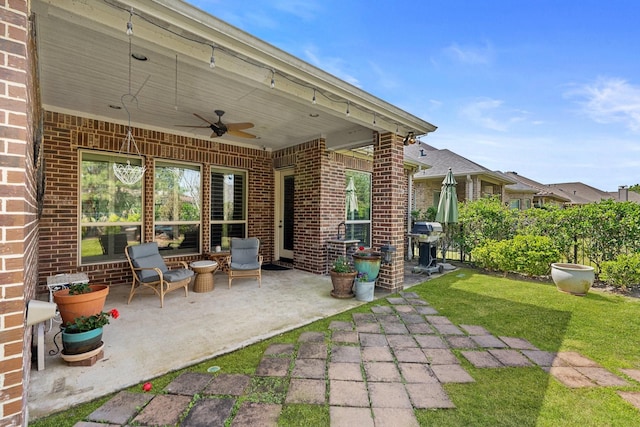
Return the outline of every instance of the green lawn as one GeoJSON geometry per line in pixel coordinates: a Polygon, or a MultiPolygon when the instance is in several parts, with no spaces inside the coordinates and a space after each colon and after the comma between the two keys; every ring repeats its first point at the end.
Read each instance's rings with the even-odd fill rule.
{"type": "MultiPolygon", "coordinates": [[[[548,351],[576,351],[596,361],[615,374],[622,368],[640,368],[640,315],[640,300],[593,291],[582,298],[558,292],[552,284],[515,280],[483,274],[467,269],[462,269],[411,288],[455,324],[467,324],[483,326],[496,336],[512,336],[526,339],[539,348],[548,351]]],[[[470,384],[449,384],[444,386],[457,408],[446,410],[418,410],[417,415],[422,426],[627,426],[640,425],[640,413],[616,394],[617,390],[640,391],[640,384],[629,379],[629,387],[601,387],[585,389],[568,389],[539,368],[476,369],[460,356],[460,361],[477,382],[470,384]]],[[[303,331],[325,331],[332,320],[350,320],[353,312],[369,312],[371,305],[386,304],[385,300],[373,302],[346,313],[335,316],[189,368],[189,371],[204,372],[212,365],[221,366],[226,373],[253,373],[266,347],[271,343],[295,342],[303,331]]],[[[279,423],[283,426],[325,426],[329,425],[328,406],[306,405],[285,405],[279,423]]],[[[30,424],[35,427],[52,426],[72,426],[106,401],[106,397],[30,424]]],[[[165,386],[183,371],[168,374],[153,381],[154,392],[161,392],[165,386]]],[[[263,401],[282,400],[282,389],[270,394],[244,397],[263,401]]],[[[129,389],[139,393],[140,385],[129,389]]]]}

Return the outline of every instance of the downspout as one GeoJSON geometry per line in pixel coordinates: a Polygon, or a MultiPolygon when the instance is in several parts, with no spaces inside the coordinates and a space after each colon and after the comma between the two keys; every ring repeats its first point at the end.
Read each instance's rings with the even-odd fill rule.
{"type": "Polygon", "coordinates": [[[413,197],[413,173],[411,172],[409,173],[408,188],[408,200],[407,225],[408,247],[406,253],[405,260],[409,261],[413,259],[412,246],[412,239],[410,235],[411,229],[411,223],[412,217],[411,213],[414,207],[412,202],[414,198],[413,197]]]}

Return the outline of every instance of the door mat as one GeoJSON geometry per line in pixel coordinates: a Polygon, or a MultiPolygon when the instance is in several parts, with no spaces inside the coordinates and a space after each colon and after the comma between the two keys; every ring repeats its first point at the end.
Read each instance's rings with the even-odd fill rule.
{"type": "Polygon", "coordinates": [[[263,264],[262,267],[263,270],[277,271],[288,270],[292,268],[281,265],[272,263],[267,263],[269,264],[263,264]]]}

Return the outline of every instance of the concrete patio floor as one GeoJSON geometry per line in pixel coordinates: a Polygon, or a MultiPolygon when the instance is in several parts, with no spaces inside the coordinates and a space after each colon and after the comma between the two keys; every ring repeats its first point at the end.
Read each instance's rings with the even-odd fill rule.
{"type": "MultiPolygon", "coordinates": [[[[161,309],[159,298],[149,291],[136,295],[130,305],[127,305],[129,287],[125,286],[112,287],[104,309],[118,308],[121,317],[104,327],[104,357],[91,367],[69,367],[59,355],[50,356],[49,351],[54,349],[53,338],[59,329],[57,323],[45,336],[45,370],[39,371],[33,366],[30,377],[28,405],[29,419],[36,419],[106,395],[130,386],[235,350],[326,317],[346,311],[363,303],[354,299],[335,299],[328,294],[332,289],[330,277],[311,274],[294,269],[283,271],[263,271],[262,288],[252,279],[236,279],[229,290],[225,274],[215,274],[216,286],[212,292],[204,293],[189,292],[187,299],[182,291],[175,291],[165,296],[165,307],[161,309]]],[[[411,263],[405,263],[405,289],[412,285],[428,280],[428,276],[411,274],[411,263]]],[[[388,292],[376,288],[376,298],[388,296],[388,292]]]]}

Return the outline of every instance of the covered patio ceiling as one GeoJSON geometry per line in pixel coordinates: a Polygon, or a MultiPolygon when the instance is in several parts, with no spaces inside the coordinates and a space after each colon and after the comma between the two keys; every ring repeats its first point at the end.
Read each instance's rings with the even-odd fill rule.
{"type": "Polygon", "coordinates": [[[213,110],[224,110],[223,123],[250,122],[255,125],[243,131],[256,135],[255,139],[241,138],[227,134],[215,140],[269,150],[277,150],[321,137],[325,138],[328,149],[354,148],[370,144],[372,131],[422,135],[435,130],[435,126],[369,94],[238,29],[182,1],[169,0],[33,0],[32,5],[37,36],[41,98],[45,110],[61,112],[118,123],[128,124],[128,109],[132,126],[205,139],[210,137],[212,129],[196,127],[208,124],[196,117],[195,113],[213,122],[219,120],[213,110]],[[132,53],[147,56],[147,61],[130,60],[130,45],[132,53]],[[131,19],[134,34],[129,38],[126,33],[127,23],[131,19]],[[215,68],[209,67],[213,53],[215,68]]]}

